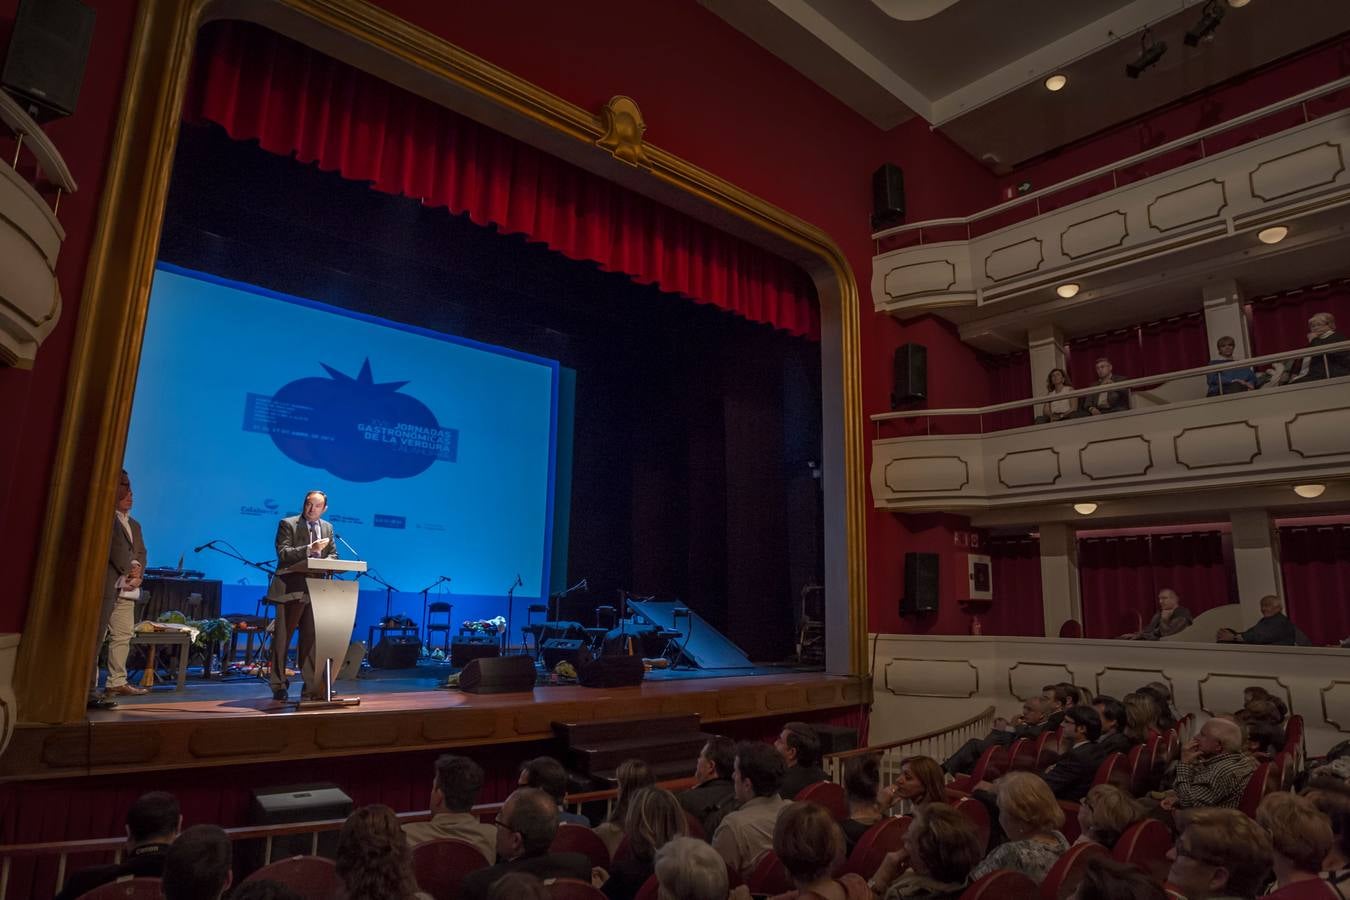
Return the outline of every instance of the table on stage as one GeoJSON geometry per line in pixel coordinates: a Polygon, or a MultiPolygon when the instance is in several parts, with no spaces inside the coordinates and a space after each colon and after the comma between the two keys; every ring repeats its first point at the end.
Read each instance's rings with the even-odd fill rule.
{"type": "Polygon", "coordinates": [[[218,580],[198,578],[168,577],[146,575],[142,586],[147,598],[142,609],[138,610],[140,619],[154,621],[164,612],[174,610],[182,612],[190,619],[220,618],[222,582],[218,580]],[[189,609],[188,599],[193,593],[201,596],[200,608],[189,609]]]}

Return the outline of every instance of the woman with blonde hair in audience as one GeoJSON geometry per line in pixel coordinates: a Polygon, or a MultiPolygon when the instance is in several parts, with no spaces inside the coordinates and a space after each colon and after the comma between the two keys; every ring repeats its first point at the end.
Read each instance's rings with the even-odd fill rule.
{"type": "Polygon", "coordinates": [[[638,789],[655,785],[655,779],[647,763],[640,759],[631,759],[622,761],[615,771],[617,794],[613,808],[606,820],[593,829],[605,844],[612,858],[622,839],[624,823],[632,796],[638,789]]]}
{"type": "Polygon", "coordinates": [[[1256,821],[1269,835],[1273,851],[1273,868],[1276,880],[1276,888],[1282,888],[1299,881],[1318,879],[1325,858],[1334,843],[1330,821],[1310,799],[1285,792],[1277,792],[1269,795],[1262,800],[1256,811],[1256,821]]]}
{"type": "Polygon", "coordinates": [[[1144,817],[1145,809],[1139,802],[1119,787],[1107,784],[1092,787],[1079,805],[1078,820],[1080,827],[1080,836],[1077,843],[1094,842],[1112,850],[1123,832],[1144,817]]]}
{"type": "Polygon", "coordinates": [[[983,854],[975,828],[970,819],[946,803],[930,803],[919,809],[904,837],[903,849],[888,854],[867,885],[876,894],[884,894],[886,900],[956,900],[971,882],[971,872],[983,854]],[[895,877],[903,869],[905,874],[895,877]]]}
{"type": "Polygon", "coordinates": [[[898,802],[908,800],[914,809],[931,802],[946,802],[945,778],[941,765],[932,758],[925,756],[913,756],[901,760],[899,775],[894,783],[882,789],[880,799],[883,810],[888,810],[898,802]]]}
{"type": "Polygon", "coordinates": [[[654,786],[639,789],[633,794],[627,809],[623,832],[627,835],[629,852],[613,860],[608,876],[601,889],[610,900],[631,900],[655,870],[655,857],[660,848],[673,839],[687,834],[687,818],[677,798],[668,790],[654,786]]]}
{"type": "Polygon", "coordinates": [[[773,832],[773,849],[794,883],[795,890],[776,895],[775,900],[872,900],[872,893],[865,881],[853,872],[836,879],[830,873],[844,858],[844,843],[842,833],[829,812],[819,805],[808,802],[793,802],[778,815],[773,832]]]}
{"type": "Polygon", "coordinates": [[[339,835],[335,858],[336,871],[340,884],[338,896],[342,900],[431,900],[430,896],[419,891],[412,869],[411,854],[406,837],[392,809],[384,804],[374,804],[355,810],[346,820],[339,835]]]}
{"type": "Polygon", "coordinates": [[[970,874],[974,881],[997,869],[1010,869],[1021,872],[1039,884],[1056,861],[1070,846],[1060,830],[1064,822],[1064,814],[1049,786],[1037,773],[1013,772],[1000,778],[996,787],[999,823],[1009,840],[988,854],[970,874]]]}
{"type": "Polygon", "coordinates": [[[1158,734],[1158,708],[1156,699],[1148,694],[1136,692],[1125,695],[1122,701],[1126,712],[1125,734],[1135,741],[1141,743],[1146,742],[1153,734],[1158,734]]]}

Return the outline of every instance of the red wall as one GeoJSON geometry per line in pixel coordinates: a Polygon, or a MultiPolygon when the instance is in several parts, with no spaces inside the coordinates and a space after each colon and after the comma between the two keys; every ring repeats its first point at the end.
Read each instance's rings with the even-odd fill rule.
{"type": "MultiPolygon", "coordinates": [[[[911,219],[966,213],[989,203],[994,179],[943,137],[917,120],[884,134],[702,7],[682,0],[657,0],[637,6],[615,0],[589,0],[583,5],[528,0],[509,4],[428,4],[412,0],[383,0],[389,10],[587,109],[597,109],[615,93],[632,95],[642,107],[651,140],[824,229],[845,251],[863,294],[861,301],[864,410],[869,413],[886,407],[891,349],[908,339],[928,343],[933,403],[983,403],[984,381],[958,375],[974,357],[949,328],[928,320],[905,326],[871,312],[870,172],[882,161],[894,161],[906,170],[911,219]]],[[[19,576],[0,586],[0,631],[22,628],[63,395],[65,372],[103,164],[110,144],[133,12],[130,2],[95,1],[99,19],[79,113],[50,131],[69,158],[83,190],[61,206],[68,235],[60,272],[66,307],[60,329],[44,346],[33,374],[0,370],[0,414],[14,425],[0,441],[0,486],[6,534],[18,535],[19,576]]],[[[870,512],[868,550],[870,595],[887,600],[896,595],[908,530],[893,515],[870,512]]],[[[0,0],[0,15],[12,18],[16,0],[0,0]]],[[[935,529],[951,538],[947,523],[935,529]]]]}

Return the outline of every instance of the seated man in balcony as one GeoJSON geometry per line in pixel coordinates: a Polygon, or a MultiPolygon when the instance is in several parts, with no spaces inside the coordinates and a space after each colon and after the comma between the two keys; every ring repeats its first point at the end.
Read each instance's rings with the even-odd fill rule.
{"type": "Polygon", "coordinates": [[[1121,635],[1122,640],[1157,640],[1177,633],[1192,624],[1194,618],[1187,609],[1179,604],[1179,595],[1170,587],[1160,590],[1157,598],[1159,610],[1142,630],[1121,635]]]}
{"type": "Polygon", "coordinates": [[[1228,628],[1219,628],[1216,638],[1219,642],[1236,642],[1267,645],[1293,645],[1308,646],[1310,642],[1306,635],[1284,614],[1282,601],[1274,595],[1267,595],[1261,599],[1260,606],[1262,617],[1256,624],[1239,634],[1228,628]]]}
{"type": "MultiPolygon", "coordinates": [[[[1304,357],[1294,363],[1290,383],[1313,381],[1350,375],[1350,352],[1341,352],[1317,354],[1304,357]]],[[[1322,346],[1345,341],[1345,337],[1337,332],[1335,320],[1330,312],[1319,312],[1308,319],[1308,347],[1314,349],[1322,346]]]]}
{"type": "MultiPolygon", "coordinates": [[[[1127,390],[1115,389],[1106,389],[1082,399],[1083,411],[1089,415],[1101,415],[1129,409],[1129,395],[1127,390]]],[[[1122,380],[1113,374],[1113,367],[1110,360],[1104,357],[1095,361],[1095,369],[1098,379],[1093,386],[1104,387],[1122,380]]]]}
{"type": "MultiPolygon", "coordinates": [[[[1257,387],[1256,373],[1250,365],[1207,374],[1207,396],[1216,396],[1249,391],[1257,387]]],[[[1222,364],[1232,360],[1235,349],[1235,339],[1230,336],[1223,336],[1218,339],[1216,346],[1220,357],[1209,361],[1210,365],[1222,364]]]]}

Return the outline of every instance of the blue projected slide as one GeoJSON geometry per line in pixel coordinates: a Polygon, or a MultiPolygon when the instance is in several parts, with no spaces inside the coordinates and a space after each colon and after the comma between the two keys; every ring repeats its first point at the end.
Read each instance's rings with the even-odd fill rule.
{"type": "MultiPolygon", "coordinates": [[[[272,560],[277,520],[298,513],[305,491],[322,488],[330,497],[326,518],[380,575],[404,593],[419,591],[442,575],[451,576],[457,618],[507,613],[502,599],[519,573],[516,600],[540,599],[548,594],[559,366],[557,362],[394,323],[161,264],[156,270],[125,459],[135,492],[134,515],[143,525],[152,565],[173,565],[185,553],[184,567],[200,569],[229,586],[248,589],[247,612],[267,581],[263,574],[209,550],[193,556],[192,547],[221,538],[252,561],[272,560]]],[[[421,619],[406,597],[401,610],[421,619]]],[[[339,543],[340,556],[354,555],[339,543]]]]}

